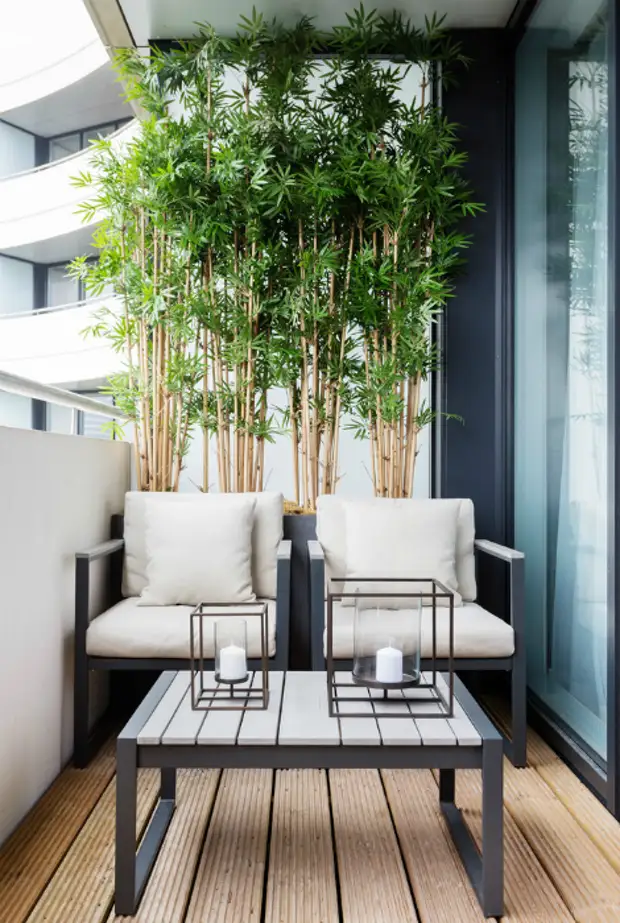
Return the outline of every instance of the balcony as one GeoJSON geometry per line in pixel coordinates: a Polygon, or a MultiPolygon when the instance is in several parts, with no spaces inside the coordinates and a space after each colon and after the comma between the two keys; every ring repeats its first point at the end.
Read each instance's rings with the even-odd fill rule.
{"type": "Polygon", "coordinates": [[[101,384],[121,368],[121,358],[106,341],[85,336],[85,330],[94,323],[96,314],[104,305],[115,310],[116,298],[101,298],[53,308],[13,315],[0,315],[0,370],[15,374],[47,384],[60,385],[85,389],[101,384]]]}
{"type": "MultiPolygon", "coordinates": [[[[36,262],[51,263],[68,261],[77,254],[93,252],[91,238],[96,222],[84,225],[76,208],[88,198],[88,190],[73,188],[72,178],[89,169],[89,149],[43,166],[0,179],[0,253],[36,262]]],[[[120,148],[130,140],[136,130],[136,123],[132,120],[110,136],[113,145],[120,148]]]]}

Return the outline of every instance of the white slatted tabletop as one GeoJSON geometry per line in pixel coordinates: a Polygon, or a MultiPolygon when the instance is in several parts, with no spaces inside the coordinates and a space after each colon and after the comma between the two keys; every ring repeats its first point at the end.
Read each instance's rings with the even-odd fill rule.
{"type": "MultiPolygon", "coordinates": [[[[339,717],[330,717],[329,710],[326,672],[270,672],[270,696],[268,709],[241,710],[238,700],[218,699],[218,709],[205,708],[196,710],[191,705],[190,675],[186,672],[178,673],[136,736],[136,742],[141,746],[317,746],[363,746],[472,747],[481,746],[482,737],[455,696],[453,718],[437,717],[439,705],[419,701],[427,694],[415,688],[391,694],[388,702],[380,692],[360,686],[349,686],[339,694],[355,700],[339,702],[339,717]],[[394,709],[401,714],[394,718],[394,709]]],[[[350,674],[338,673],[337,682],[349,682],[350,674]]],[[[250,675],[247,686],[258,684],[258,675],[250,675]]],[[[206,674],[206,683],[215,685],[214,674],[206,674]]],[[[447,697],[447,686],[443,677],[438,678],[447,697]]]]}

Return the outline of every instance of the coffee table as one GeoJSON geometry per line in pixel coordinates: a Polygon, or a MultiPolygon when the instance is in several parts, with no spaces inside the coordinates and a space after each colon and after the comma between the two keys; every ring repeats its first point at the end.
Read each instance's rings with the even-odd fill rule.
{"type": "Polygon", "coordinates": [[[378,691],[355,686],[359,702],[342,703],[341,709],[368,711],[368,717],[329,718],[326,673],[316,672],[270,673],[270,697],[268,710],[241,711],[237,708],[201,711],[191,709],[190,672],[166,672],[160,677],[119,736],[117,744],[117,774],[115,896],[116,914],[134,915],[175,808],[176,770],[180,768],[310,768],[439,769],[439,800],[455,844],[487,918],[503,914],[503,792],[502,737],[462,683],[456,677],[454,718],[431,717],[434,707],[431,703],[414,707],[427,709],[429,716],[412,718],[409,701],[416,696],[416,689],[401,691],[403,717],[382,717],[382,697],[378,691]],[[455,802],[455,769],[480,768],[482,776],[482,851],[479,855],[455,802]],[[137,768],[154,767],[161,770],[160,799],[140,848],[136,851],[137,768]]]}

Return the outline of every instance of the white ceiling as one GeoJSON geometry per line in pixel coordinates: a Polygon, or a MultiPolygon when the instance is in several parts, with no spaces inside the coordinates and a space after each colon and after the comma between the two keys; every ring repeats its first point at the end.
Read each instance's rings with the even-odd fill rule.
{"type": "MultiPolygon", "coordinates": [[[[241,15],[251,16],[253,5],[268,18],[276,17],[286,23],[293,23],[302,15],[311,16],[318,27],[327,29],[343,21],[347,12],[359,5],[357,0],[226,0],[118,0],[137,45],[145,45],[149,39],[189,38],[194,32],[196,22],[209,22],[220,34],[233,34],[241,15]]],[[[464,28],[505,26],[515,5],[515,0],[369,0],[366,5],[367,10],[375,8],[380,12],[400,11],[418,24],[423,24],[425,16],[445,13],[447,26],[464,28]]],[[[87,0],[87,5],[92,8],[117,2],[115,0],[87,0]]]]}
{"type": "Polygon", "coordinates": [[[0,253],[33,262],[45,264],[67,262],[75,258],[76,254],[92,254],[96,252],[92,243],[93,225],[86,225],[73,231],[56,236],[6,249],[0,253]]]}
{"type": "Polygon", "coordinates": [[[110,64],[107,60],[104,65],[83,78],[48,96],[37,99],[26,105],[2,113],[2,118],[14,125],[44,137],[70,132],[86,126],[98,125],[134,115],[131,108],[122,98],[122,88],[110,64]]]}

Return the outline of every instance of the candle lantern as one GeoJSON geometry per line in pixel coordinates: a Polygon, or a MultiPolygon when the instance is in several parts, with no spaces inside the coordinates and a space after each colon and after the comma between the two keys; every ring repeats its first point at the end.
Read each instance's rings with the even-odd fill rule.
{"type": "Polygon", "coordinates": [[[193,709],[215,710],[235,708],[245,710],[267,708],[269,699],[268,664],[268,627],[266,603],[254,603],[243,605],[212,605],[202,602],[190,614],[190,646],[191,700],[193,709]]]}
{"type": "Polygon", "coordinates": [[[349,589],[351,583],[340,578],[332,580],[327,596],[326,649],[329,715],[340,717],[367,717],[375,712],[377,717],[449,717],[453,715],[454,657],[454,597],[450,590],[433,578],[355,579],[353,589],[349,589]],[[345,608],[354,605],[353,626],[353,656],[350,675],[339,669],[333,653],[334,624],[339,619],[350,621],[345,608]],[[437,612],[439,605],[444,610],[448,631],[448,657],[437,657],[437,612]],[[427,650],[422,654],[422,623],[427,650]],[[368,692],[362,695],[356,686],[366,687],[368,692]]]}
{"type": "Polygon", "coordinates": [[[355,599],[354,634],[354,653],[352,677],[354,683],[381,689],[399,689],[419,684],[421,677],[421,598],[410,598],[403,600],[393,597],[378,598],[359,594],[355,599]]]}

